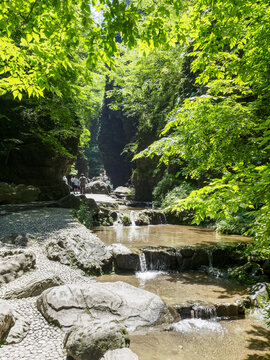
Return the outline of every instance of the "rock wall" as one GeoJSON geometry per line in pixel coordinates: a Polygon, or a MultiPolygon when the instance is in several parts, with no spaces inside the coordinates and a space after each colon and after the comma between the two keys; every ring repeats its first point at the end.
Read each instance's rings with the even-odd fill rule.
{"type": "MultiPolygon", "coordinates": [[[[122,154],[125,146],[129,141],[134,129],[127,127],[128,122],[125,118],[121,110],[114,110],[110,109],[110,105],[113,100],[105,95],[104,102],[101,113],[101,124],[99,138],[98,140],[100,149],[102,153],[104,163],[104,167],[114,186],[115,187],[125,184],[130,179],[132,171],[131,168],[130,159],[126,159],[122,154]]],[[[106,81],[105,91],[113,90],[113,84],[106,81]]]]}
{"type": "MultiPolygon", "coordinates": [[[[19,103],[11,99],[0,97],[0,107],[1,111],[0,124],[0,160],[1,164],[0,181],[8,183],[18,184],[33,185],[40,189],[40,200],[51,200],[61,198],[69,193],[69,189],[62,179],[63,175],[68,173],[71,165],[74,161],[71,157],[59,153],[54,145],[49,139],[40,135],[47,125],[48,131],[55,125],[50,122],[50,118],[36,119],[34,113],[32,118],[26,120],[23,112],[28,105],[19,103]],[[39,129],[43,120],[44,129],[39,129]]],[[[73,155],[77,154],[79,142],[78,137],[74,136],[65,139],[61,141],[62,145],[73,155]]]]}

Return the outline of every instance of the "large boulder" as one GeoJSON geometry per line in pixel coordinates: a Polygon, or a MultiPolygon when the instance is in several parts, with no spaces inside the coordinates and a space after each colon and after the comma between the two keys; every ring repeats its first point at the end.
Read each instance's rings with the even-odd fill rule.
{"type": "Polygon", "coordinates": [[[84,271],[88,274],[99,275],[102,273],[109,273],[112,269],[112,262],[113,258],[111,253],[100,239],[89,231],[86,228],[84,232],[75,230],[73,231],[69,230],[58,235],[47,243],[46,248],[46,252],[49,259],[60,262],[67,265],[75,265],[84,271]]]}
{"type": "Polygon", "coordinates": [[[63,281],[56,275],[52,275],[50,276],[46,276],[42,278],[31,278],[23,284],[18,287],[18,288],[11,290],[6,291],[4,297],[6,299],[10,299],[21,298],[32,297],[40,295],[43,291],[49,288],[51,288],[55,286],[63,285],[63,281]]]}
{"type": "Polygon", "coordinates": [[[129,346],[130,341],[128,337],[127,332],[124,326],[117,322],[111,322],[97,321],[95,322],[87,323],[80,326],[73,326],[67,333],[64,340],[64,346],[67,351],[67,355],[76,360],[98,360],[110,349],[116,349],[129,346]]]}
{"type": "Polygon", "coordinates": [[[24,250],[0,250],[0,285],[9,282],[22,275],[27,271],[34,268],[36,263],[36,258],[34,253],[30,251],[24,250]]]}
{"type": "Polygon", "coordinates": [[[85,191],[86,193],[99,194],[104,194],[109,195],[109,194],[111,190],[110,185],[105,183],[106,182],[100,181],[99,180],[88,184],[87,183],[85,191]]]}
{"type": "Polygon", "coordinates": [[[40,189],[37,187],[31,185],[27,185],[21,184],[17,185],[0,182],[0,204],[8,204],[27,203],[37,201],[40,193],[40,189]]]}
{"type": "Polygon", "coordinates": [[[102,360],[139,360],[138,356],[134,353],[128,348],[123,348],[119,349],[113,350],[108,350],[105,354],[101,359],[102,360]]]}
{"type": "Polygon", "coordinates": [[[0,300],[0,343],[11,344],[20,342],[27,335],[30,323],[8,304],[6,301],[0,300]]]}
{"type": "Polygon", "coordinates": [[[62,327],[69,327],[95,321],[118,321],[131,330],[141,327],[154,325],[172,319],[168,309],[164,302],[156,295],[123,282],[105,283],[92,282],[91,284],[83,285],[65,285],[52,288],[43,292],[37,301],[37,306],[39,310],[48,321],[62,327]]]}
{"type": "Polygon", "coordinates": [[[55,202],[52,206],[55,207],[65,208],[69,208],[73,209],[75,208],[79,208],[79,207],[81,203],[81,199],[73,194],[69,194],[55,202]]]}

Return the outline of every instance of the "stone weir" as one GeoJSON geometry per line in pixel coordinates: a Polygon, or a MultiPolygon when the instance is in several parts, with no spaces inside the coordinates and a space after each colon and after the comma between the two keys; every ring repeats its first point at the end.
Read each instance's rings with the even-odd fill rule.
{"type": "Polygon", "coordinates": [[[205,266],[219,268],[225,268],[234,264],[242,265],[246,260],[239,257],[238,258],[233,249],[235,250],[237,246],[243,246],[241,243],[240,245],[230,246],[218,246],[218,245],[210,247],[195,247],[187,246],[178,248],[162,246],[157,247],[147,246],[140,248],[140,250],[131,250],[121,245],[113,245],[116,270],[120,272],[125,271],[131,272],[140,270],[143,271],[142,266],[142,261],[144,264],[144,270],[169,271],[175,271],[180,272],[199,269],[201,266],[205,266]]]}

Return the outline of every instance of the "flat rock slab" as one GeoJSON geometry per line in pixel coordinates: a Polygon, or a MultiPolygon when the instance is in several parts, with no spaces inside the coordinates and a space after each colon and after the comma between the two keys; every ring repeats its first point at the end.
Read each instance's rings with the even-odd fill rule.
{"type": "Polygon", "coordinates": [[[12,344],[20,342],[27,335],[30,323],[9,305],[6,301],[0,300],[0,342],[6,344],[12,344]]]}
{"type": "Polygon", "coordinates": [[[63,285],[63,281],[56,275],[51,275],[53,276],[48,276],[40,279],[38,278],[30,279],[24,284],[14,290],[10,290],[5,292],[4,297],[6,299],[15,299],[38,296],[39,295],[44,291],[55,286],[63,285]]]}
{"type": "Polygon", "coordinates": [[[39,310],[48,321],[62,327],[70,327],[74,325],[78,325],[97,320],[108,321],[118,321],[131,330],[141,327],[157,324],[173,320],[166,305],[159,297],[147,291],[135,287],[123,282],[105,283],[92,282],[94,283],[87,285],[65,285],[52,288],[44,291],[37,301],[37,306],[39,310]]]}
{"type": "Polygon", "coordinates": [[[88,274],[98,275],[112,271],[112,264],[113,258],[111,253],[100,239],[89,231],[82,232],[74,230],[72,231],[63,232],[47,243],[46,248],[47,255],[49,259],[61,262],[62,264],[69,265],[74,265],[86,272],[88,274]]]}
{"type": "Polygon", "coordinates": [[[101,359],[102,360],[139,360],[138,356],[128,348],[121,348],[123,349],[119,349],[111,350],[107,351],[101,359]]]}
{"type": "Polygon", "coordinates": [[[6,250],[0,250],[0,285],[9,282],[22,275],[27,271],[34,268],[36,263],[36,258],[34,253],[30,251],[26,250],[6,250]]]}

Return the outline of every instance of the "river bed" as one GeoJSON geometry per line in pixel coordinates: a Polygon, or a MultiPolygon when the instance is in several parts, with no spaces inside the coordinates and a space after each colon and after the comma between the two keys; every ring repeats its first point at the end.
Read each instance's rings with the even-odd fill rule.
{"type": "Polygon", "coordinates": [[[170,225],[159,225],[137,226],[125,226],[117,225],[115,226],[106,226],[108,227],[101,226],[93,229],[94,233],[107,245],[110,245],[114,243],[120,243],[132,247],[139,248],[145,246],[167,246],[171,247],[192,246],[202,246],[234,242],[249,241],[249,238],[241,236],[224,235],[220,235],[211,229],[194,226],[170,225]]]}
{"type": "MultiPolygon", "coordinates": [[[[198,318],[186,319],[160,327],[146,328],[130,333],[131,343],[130,347],[138,356],[140,360],[265,360],[270,359],[270,335],[269,331],[261,320],[246,317],[242,319],[236,318],[232,320],[220,320],[216,318],[206,320],[198,318]]],[[[166,304],[172,307],[187,302],[222,303],[231,303],[246,296],[247,292],[245,287],[220,278],[214,278],[198,271],[194,271],[179,273],[172,273],[157,271],[141,271],[134,274],[121,274],[103,275],[95,280],[102,282],[123,281],[156,294],[162,298],[166,304]]],[[[241,236],[221,236],[212,230],[200,227],[173,225],[126,226],[117,226],[108,227],[99,227],[93,230],[101,240],[106,244],[120,243],[131,248],[139,248],[145,246],[169,246],[173,247],[192,246],[204,246],[232,242],[249,241],[249,239],[241,236]]]]}

